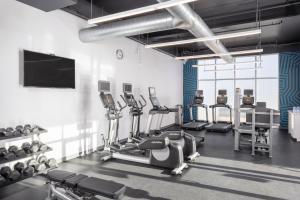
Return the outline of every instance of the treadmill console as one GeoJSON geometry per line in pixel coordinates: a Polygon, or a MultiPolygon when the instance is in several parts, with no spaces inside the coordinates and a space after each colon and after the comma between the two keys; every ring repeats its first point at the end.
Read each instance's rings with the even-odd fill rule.
{"type": "Polygon", "coordinates": [[[244,95],[242,99],[243,106],[244,105],[253,105],[254,103],[253,90],[251,89],[245,89],[244,91],[244,95]]]}
{"type": "Polygon", "coordinates": [[[219,90],[218,93],[217,100],[217,104],[219,104],[226,105],[227,103],[228,98],[227,95],[227,90],[219,90]]]}
{"type": "Polygon", "coordinates": [[[158,109],[162,107],[161,106],[159,101],[157,97],[156,96],[156,92],[154,87],[150,87],[148,88],[149,92],[149,97],[154,109],[158,109]]]}
{"type": "Polygon", "coordinates": [[[202,105],[204,100],[203,91],[204,90],[196,90],[194,97],[194,104],[197,105],[202,105]]]}

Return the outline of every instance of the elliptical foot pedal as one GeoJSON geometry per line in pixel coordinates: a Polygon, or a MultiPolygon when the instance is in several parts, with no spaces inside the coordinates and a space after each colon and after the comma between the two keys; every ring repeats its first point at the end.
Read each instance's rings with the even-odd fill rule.
{"type": "Polygon", "coordinates": [[[191,162],[195,162],[198,157],[200,157],[200,154],[197,152],[196,152],[192,155],[188,156],[188,161],[191,162]]]}
{"type": "Polygon", "coordinates": [[[183,163],[180,167],[176,168],[171,171],[171,174],[176,175],[181,175],[183,170],[184,169],[188,168],[188,167],[187,163],[183,163]]]}

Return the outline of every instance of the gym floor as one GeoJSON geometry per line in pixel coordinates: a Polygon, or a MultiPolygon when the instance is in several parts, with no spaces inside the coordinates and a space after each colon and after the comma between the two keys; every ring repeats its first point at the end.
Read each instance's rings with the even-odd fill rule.
{"type": "MultiPolygon", "coordinates": [[[[103,163],[100,161],[101,153],[94,153],[84,157],[71,160],[60,165],[60,168],[71,171],[118,182],[127,185],[126,197],[124,199],[170,200],[229,199],[299,199],[300,195],[300,157],[298,152],[300,152],[300,144],[293,141],[285,131],[280,130],[276,130],[274,134],[273,147],[273,158],[269,159],[267,155],[260,154],[253,157],[250,154],[250,149],[246,148],[239,152],[233,152],[233,133],[224,134],[218,133],[206,133],[204,144],[200,145],[199,150],[201,156],[196,163],[190,164],[190,167],[184,172],[182,176],[171,176],[167,171],[155,167],[118,160],[114,160],[103,163]]],[[[47,194],[47,186],[43,177],[35,177],[1,189],[0,198],[10,200],[33,199],[37,200],[45,198],[47,194]]]]}

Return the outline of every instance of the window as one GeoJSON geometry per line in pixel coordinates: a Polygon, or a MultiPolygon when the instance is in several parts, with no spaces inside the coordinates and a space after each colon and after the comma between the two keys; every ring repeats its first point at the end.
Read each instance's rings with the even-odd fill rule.
{"type": "MultiPolygon", "coordinates": [[[[245,89],[253,89],[254,93],[255,101],[262,101],[267,102],[267,107],[275,109],[279,109],[279,86],[278,79],[279,73],[278,54],[270,54],[268,55],[235,57],[235,63],[229,64],[225,63],[222,59],[216,59],[202,60],[198,61],[199,66],[198,69],[198,89],[203,90],[204,96],[204,103],[207,105],[211,105],[215,104],[219,89],[226,89],[228,97],[228,104],[233,107],[234,103],[234,90],[239,87],[242,91],[245,89]]],[[[229,112],[222,109],[218,109],[217,114],[217,120],[229,120],[229,112]]],[[[199,109],[198,116],[201,120],[205,118],[204,109],[199,109]]],[[[209,120],[212,121],[211,111],[209,109],[209,120]]]]}
{"type": "Polygon", "coordinates": [[[255,78],[255,67],[256,69],[255,57],[253,56],[246,56],[244,57],[238,57],[235,59],[237,64],[236,65],[236,78],[255,78]]]}
{"type": "Polygon", "coordinates": [[[261,66],[262,67],[257,69],[257,77],[260,78],[267,77],[278,78],[279,74],[278,62],[279,62],[278,58],[278,54],[270,54],[272,55],[268,55],[262,56],[261,60],[262,60],[261,66]]]}
{"type": "Polygon", "coordinates": [[[258,79],[257,82],[257,101],[260,102],[267,102],[267,107],[270,108],[274,109],[278,109],[279,101],[279,95],[278,97],[279,91],[279,83],[278,79],[258,79]]]}
{"type": "Polygon", "coordinates": [[[234,64],[230,64],[226,63],[223,59],[217,59],[216,62],[217,63],[216,68],[216,78],[219,79],[233,79],[234,77],[234,73],[232,73],[234,68],[234,64]]]}

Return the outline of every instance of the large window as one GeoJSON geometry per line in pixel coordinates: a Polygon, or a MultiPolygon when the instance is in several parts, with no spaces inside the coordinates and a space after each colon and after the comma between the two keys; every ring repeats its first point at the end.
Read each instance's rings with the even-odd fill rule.
{"type": "MultiPolygon", "coordinates": [[[[204,103],[207,105],[212,105],[216,103],[216,98],[219,89],[226,89],[228,97],[228,104],[233,107],[234,101],[234,92],[235,88],[241,88],[242,92],[245,89],[253,89],[256,103],[262,101],[267,103],[267,107],[275,109],[279,109],[279,94],[278,73],[279,69],[278,62],[278,54],[271,54],[269,55],[236,57],[234,64],[227,64],[221,59],[198,60],[198,89],[203,90],[204,94],[204,103]]],[[[229,120],[229,112],[224,109],[217,109],[217,120],[229,120]]],[[[199,110],[198,115],[199,120],[205,117],[203,110],[199,110]]],[[[209,110],[209,120],[212,120],[211,110],[209,110]]]]}

